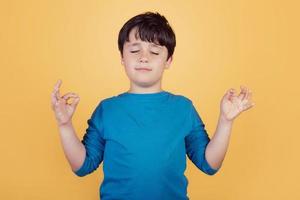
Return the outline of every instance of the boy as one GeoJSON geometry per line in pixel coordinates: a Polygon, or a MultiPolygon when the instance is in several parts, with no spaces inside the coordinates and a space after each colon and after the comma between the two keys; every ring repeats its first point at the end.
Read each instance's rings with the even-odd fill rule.
{"type": "Polygon", "coordinates": [[[118,44],[121,55],[121,62],[130,81],[130,87],[128,91],[102,100],[96,108],[88,122],[88,127],[82,141],[79,140],[73,127],[71,119],[79,100],[79,96],[74,93],[68,93],[60,97],[59,90],[61,79],[56,84],[52,96],[52,109],[54,110],[60,133],[61,140],[65,155],[74,173],[79,176],[84,176],[93,172],[103,162],[104,179],[100,188],[100,196],[102,200],[122,199],[131,200],[188,200],[187,191],[188,181],[184,174],[186,167],[186,155],[200,170],[209,175],[215,174],[220,168],[228,146],[231,128],[234,118],[254,105],[250,100],[251,93],[246,87],[241,87],[240,95],[236,95],[234,89],[228,90],[222,99],[220,107],[220,114],[216,132],[210,141],[203,122],[197,112],[191,100],[186,97],[162,90],[161,83],[164,70],[169,68],[176,43],[175,35],[166,18],[158,13],[147,12],[136,16],[127,21],[119,32],[118,44]],[[73,103],[68,104],[67,100],[73,98],[73,103]]]}

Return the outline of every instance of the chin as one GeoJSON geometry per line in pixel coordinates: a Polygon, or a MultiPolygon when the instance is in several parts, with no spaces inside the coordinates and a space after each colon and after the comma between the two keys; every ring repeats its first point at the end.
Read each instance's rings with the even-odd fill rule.
{"type": "Polygon", "coordinates": [[[136,82],[135,84],[141,87],[149,87],[153,85],[153,83],[145,82],[137,82],[139,83],[136,82]]]}
{"type": "Polygon", "coordinates": [[[142,87],[149,87],[155,84],[155,82],[153,81],[134,81],[134,84],[139,86],[142,87]]]}

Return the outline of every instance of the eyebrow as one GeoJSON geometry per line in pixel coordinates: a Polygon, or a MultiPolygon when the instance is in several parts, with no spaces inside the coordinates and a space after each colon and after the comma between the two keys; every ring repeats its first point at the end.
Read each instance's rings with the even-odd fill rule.
{"type": "MultiPolygon", "coordinates": [[[[128,45],[131,46],[140,46],[142,45],[138,42],[134,42],[134,43],[128,45]]],[[[150,46],[151,46],[159,48],[163,48],[161,46],[154,44],[151,43],[150,46]]]]}

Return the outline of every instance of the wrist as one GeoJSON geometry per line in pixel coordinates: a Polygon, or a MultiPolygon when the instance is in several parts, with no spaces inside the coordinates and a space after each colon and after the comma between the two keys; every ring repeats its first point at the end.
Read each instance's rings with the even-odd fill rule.
{"type": "Polygon", "coordinates": [[[60,128],[69,128],[73,126],[72,121],[70,121],[63,123],[59,123],[58,126],[60,128]]]}
{"type": "Polygon", "coordinates": [[[226,117],[221,114],[220,113],[219,119],[219,123],[223,125],[232,125],[232,124],[234,120],[232,119],[233,120],[228,120],[226,117]]]}

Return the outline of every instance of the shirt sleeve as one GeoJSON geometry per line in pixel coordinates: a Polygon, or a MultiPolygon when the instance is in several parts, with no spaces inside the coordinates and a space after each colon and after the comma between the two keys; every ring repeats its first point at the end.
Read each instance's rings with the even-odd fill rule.
{"type": "Polygon", "coordinates": [[[92,114],[91,118],[87,120],[88,126],[82,140],[81,141],[82,143],[85,147],[86,151],[85,159],[82,165],[77,171],[73,171],[76,175],[81,177],[91,173],[98,168],[100,164],[103,160],[103,157],[105,145],[105,141],[103,138],[103,125],[102,120],[103,106],[101,102],[100,103],[96,108],[92,114]]]}
{"type": "Polygon", "coordinates": [[[191,124],[191,128],[189,133],[185,138],[186,152],[188,157],[197,167],[199,169],[202,171],[206,174],[210,175],[214,175],[219,169],[216,169],[212,168],[206,159],[205,155],[205,151],[210,139],[205,128],[205,126],[202,120],[196,110],[192,102],[191,101],[190,116],[191,124]]]}

